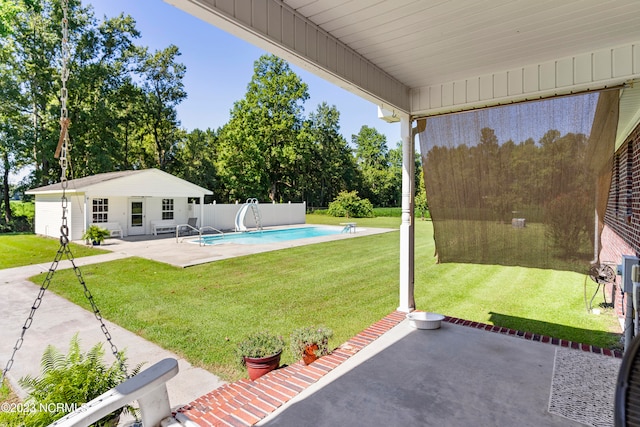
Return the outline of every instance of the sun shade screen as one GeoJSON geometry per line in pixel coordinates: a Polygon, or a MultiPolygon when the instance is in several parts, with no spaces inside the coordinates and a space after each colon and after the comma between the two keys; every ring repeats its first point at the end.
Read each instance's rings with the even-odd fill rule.
{"type": "Polygon", "coordinates": [[[618,90],[577,96],[563,97],[428,118],[425,130],[419,134],[428,203],[433,223],[438,262],[462,262],[579,270],[588,268],[588,264],[594,257],[594,242],[602,227],[596,228],[596,206],[605,207],[609,187],[617,118],[618,90]]]}

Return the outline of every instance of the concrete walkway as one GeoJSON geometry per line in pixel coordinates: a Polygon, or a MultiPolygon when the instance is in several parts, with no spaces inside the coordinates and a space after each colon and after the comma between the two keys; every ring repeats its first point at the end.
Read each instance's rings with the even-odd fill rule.
{"type": "MultiPolygon", "coordinates": [[[[316,243],[396,231],[392,229],[358,228],[356,232],[258,245],[226,244],[201,247],[188,241],[195,237],[177,239],[169,234],[157,236],[132,236],[122,239],[107,239],[100,248],[112,253],[76,258],[74,262],[78,267],[136,256],[181,267],[186,267],[228,258],[316,243]]],[[[36,312],[32,325],[26,332],[24,342],[7,377],[18,393],[24,395],[16,381],[24,375],[39,375],[41,354],[50,343],[66,353],[69,342],[75,333],[79,334],[82,347],[87,349],[102,341],[109,364],[115,360],[98,321],[92,313],[50,292],[46,292],[41,305],[36,312]]],[[[169,356],[178,360],[181,372],[167,384],[171,405],[177,409],[224,384],[220,379],[206,370],[194,367],[182,358],[110,322],[104,321],[118,350],[126,349],[129,367],[133,368],[142,362],[149,366],[169,356]]],[[[33,265],[0,270],[0,369],[4,369],[40,289],[40,283],[34,285],[28,278],[49,270],[51,263],[33,265]]],[[[66,260],[59,263],[58,269],[67,269],[73,266],[66,260]]],[[[87,285],[91,291],[91,282],[87,279],[87,285]]],[[[99,308],[101,301],[96,301],[99,308]]]]}
{"type": "MultiPolygon", "coordinates": [[[[39,376],[40,368],[40,358],[47,345],[51,344],[66,353],[70,341],[74,334],[78,333],[83,349],[87,349],[101,341],[106,354],[106,361],[110,364],[115,360],[98,321],[92,313],[58,296],[52,292],[47,291],[34,317],[32,326],[26,331],[22,347],[17,351],[13,365],[7,377],[16,391],[24,397],[24,393],[17,385],[17,379],[26,375],[39,376]]],[[[132,369],[140,363],[145,363],[143,369],[165,358],[174,358],[178,360],[180,370],[177,376],[170,380],[167,385],[171,405],[175,408],[182,406],[224,384],[218,377],[203,369],[193,366],[181,357],[154,344],[110,322],[104,321],[113,341],[119,350],[126,350],[128,368],[132,369]]],[[[49,270],[51,263],[0,270],[0,364],[0,369],[4,369],[40,289],[40,284],[35,285],[26,278],[49,270]]],[[[79,266],[124,258],[130,255],[123,253],[115,252],[109,254],[78,258],[74,262],[79,266]]],[[[71,268],[70,261],[61,261],[57,269],[71,268]]],[[[86,284],[91,287],[90,280],[86,284]]],[[[96,301],[99,307],[101,301],[96,301]]]]}

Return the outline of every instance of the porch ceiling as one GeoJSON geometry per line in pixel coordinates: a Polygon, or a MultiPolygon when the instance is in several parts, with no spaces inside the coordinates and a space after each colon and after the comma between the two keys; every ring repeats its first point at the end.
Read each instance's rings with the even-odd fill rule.
{"type": "MultiPolygon", "coordinates": [[[[393,112],[425,116],[617,86],[640,78],[640,2],[633,0],[478,0],[349,0],[164,0],[169,3],[311,71],[393,112]]],[[[628,116],[637,121],[638,103],[632,102],[628,116]]]]}

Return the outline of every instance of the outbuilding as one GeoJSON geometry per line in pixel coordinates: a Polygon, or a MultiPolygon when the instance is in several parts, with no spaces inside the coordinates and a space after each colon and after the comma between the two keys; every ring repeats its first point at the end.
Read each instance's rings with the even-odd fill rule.
{"type": "MultiPolygon", "coordinates": [[[[104,173],[67,181],[66,196],[67,222],[70,240],[80,240],[88,226],[92,224],[100,224],[111,231],[112,236],[126,236],[152,234],[159,223],[163,225],[162,231],[169,231],[179,224],[186,224],[191,217],[202,217],[202,212],[193,212],[194,208],[202,210],[205,195],[212,195],[211,191],[158,169],[144,169],[104,173]]],[[[59,238],[62,221],[62,185],[58,183],[29,190],[26,194],[35,195],[35,230],[37,234],[59,238]]]]}

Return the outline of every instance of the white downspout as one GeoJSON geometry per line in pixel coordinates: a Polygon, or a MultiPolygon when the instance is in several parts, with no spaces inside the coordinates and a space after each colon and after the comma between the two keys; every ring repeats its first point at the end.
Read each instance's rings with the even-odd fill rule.
{"type": "Polygon", "coordinates": [[[400,266],[399,289],[399,304],[398,311],[407,312],[415,311],[414,284],[414,171],[414,167],[415,163],[414,158],[415,148],[410,116],[402,114],[401,119],[401,129],[403,160],[402,163],[402,210],[400,230],[400,266]]]}
{"type": "Polygon", "coordinates": [[[204,222],[204,195],[203,195],[199,198],[200,204],[200,222],[199,227],[201,228],[205,225],[204,222]]]}

